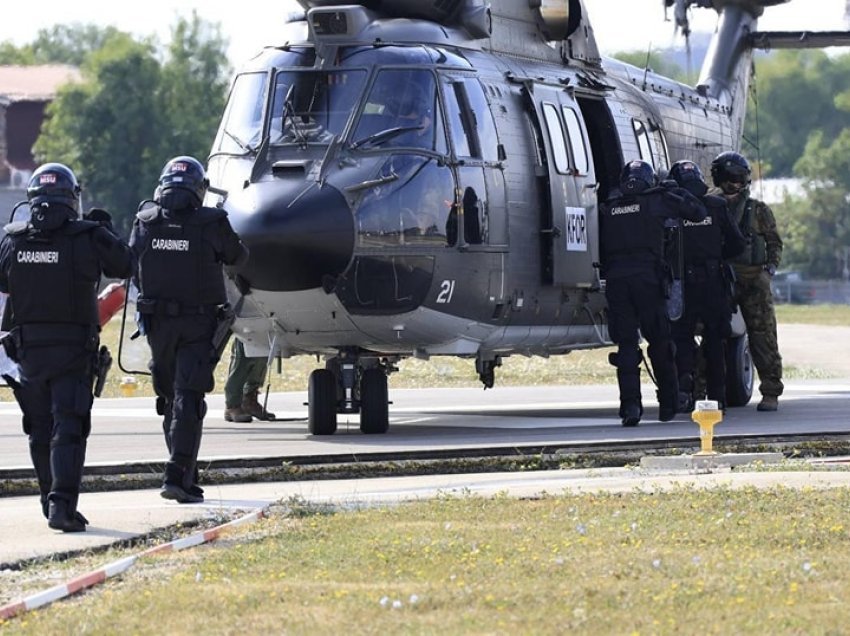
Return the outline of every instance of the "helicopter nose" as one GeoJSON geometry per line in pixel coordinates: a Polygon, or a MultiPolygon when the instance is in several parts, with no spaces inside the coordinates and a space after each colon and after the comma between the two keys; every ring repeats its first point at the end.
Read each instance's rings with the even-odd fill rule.
{"type": "Polygon", "coordinates": [[[273,187],[279,184],[256,184],[250,205],[240,206],[238,200],[229,202],[228,208],[231,224],[250,251],[248,262],[236,271],[248,281],[252,288],[269,291],[297,291],[320,287],[327,277],[335,278],[345,270],[352,257],[354,242],[354,223],[352,213],[342,194],[328,185],[312,187],[308,192],[294,193],[273,187]]]}

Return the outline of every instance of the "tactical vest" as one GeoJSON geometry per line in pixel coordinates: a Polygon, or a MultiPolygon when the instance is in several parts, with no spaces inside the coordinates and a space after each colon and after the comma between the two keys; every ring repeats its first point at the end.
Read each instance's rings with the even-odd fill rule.
{"type": "Polygon", "coordinates": [[[707,215],[703,221],[697,222],[683,220],[684,252],[684,259],[686,264],[693,265],[703,265],[710,261],[720,262],[722,257],[723,229],[720,223],[720,215],[724,212],[725,202],[717,197],[707,196],[702,199],[706,207],[707,215]]]}
{"type": "Polygon", "coordinates": [[[91,244],[89,233],[99,225],[86,221],[72,221],[51,232],[35,231],[28,223],[14,223],[5,227],[14,244],[8,277],[14,324],[19,325],[38,323],[69,323],[91,326],[98,326],[97,291],[100,270],[95,252],[91,244]]]}
{"type": "Polygon", "coordinates": [[[744,204],[743,208],[743,212],[739,221],[739,226],[743,235],[747,240],[747,245],[741,254],[731,259],[731,262],[740,265],[763,265],[767,263],[767,247],[765,239],[763,235],[756,232],[753,200],[748,198],[744,204]]]}
{"type": "Polygon", "coordinates": [[[602,231],[603,260],[607,265],[624,260],[659,261],[663,258],[664,232],[663,226],[652,214],[650,207],[653,203],[653,196],[640,196],[638,197],[620,197],[606,203],[601,209],[603,217],[602,231]]]}
{"type": "Polygon", "coordinates": [[[191,308],[222,303],[226,301],[222,268],[216,257],[215,247],[205,237],[210,225],[225,217],[226,213],[221,210],[202,207],[184,216],[169,215],[157,207],[137,213],[137,221],[140,225],[139,237],[143,243],[139,259],[138,268],[141,296],[149,301],[166,301],[177,303],[191,313],[191,308]]]}

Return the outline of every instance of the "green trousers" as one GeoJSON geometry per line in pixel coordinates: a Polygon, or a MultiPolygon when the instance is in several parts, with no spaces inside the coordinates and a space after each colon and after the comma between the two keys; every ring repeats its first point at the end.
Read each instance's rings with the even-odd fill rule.
{"type": "Polygon", "coordinates": [[[233,336],[231,348],[231,356],[226,383],[224,389],[226,408],[235,408],[242,404],[243,396],[260,389],[265,380],[267,372],[267,357],[246,357],[243,343],[233,336]]]}

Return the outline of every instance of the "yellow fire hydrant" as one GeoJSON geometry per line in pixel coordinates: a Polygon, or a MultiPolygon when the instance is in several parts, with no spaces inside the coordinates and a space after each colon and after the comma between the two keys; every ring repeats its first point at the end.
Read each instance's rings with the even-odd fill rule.
{"type": "Polygon", "coordinates": [[[119,389],[123,397],[132,397],[134,394],[137,386],[137,382],[134,377],[128,376],[124,376],[120,382],[119,389]]]}
{"type": "Polygon", "coordinates": [[[723,416],[722,412],[719,408],[717,401],[709,400],[697,401],[691,416],[693,421],[699,425],[700,429],[701,450],[694,454],[701,456],[718,454],[713,449],[713,440],[714,426],[721,421],[723,416]]]}

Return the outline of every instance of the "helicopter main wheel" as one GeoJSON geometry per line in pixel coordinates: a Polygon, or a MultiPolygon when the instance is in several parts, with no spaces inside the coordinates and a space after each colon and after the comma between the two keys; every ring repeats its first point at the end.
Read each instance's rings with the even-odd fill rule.
{"type": "Polygon", "coordinates": [[[751,400],[754,384],[754,367],[747,334],[741,336],[729,338],[727,342],[726,355],[726,363],[727,369],[726,380],[727,406],[734,407],[745,406],[751,400]]]}
{"type": "Polygon", "coordinates": [[[308,382],[308,427],[311,434],[318,435],[333,435],[337,428],[337,385],[336,378],[332,372],[326,369],[316,369],[310,374],[308,382]]]}
{"type": "Polygon", "coordinates": [[[365,434],[383,434],[387,432],[389,427],[387,374],[380,368],[371,368],[363,371],[360,381],[360,429],[365,434]]]}

